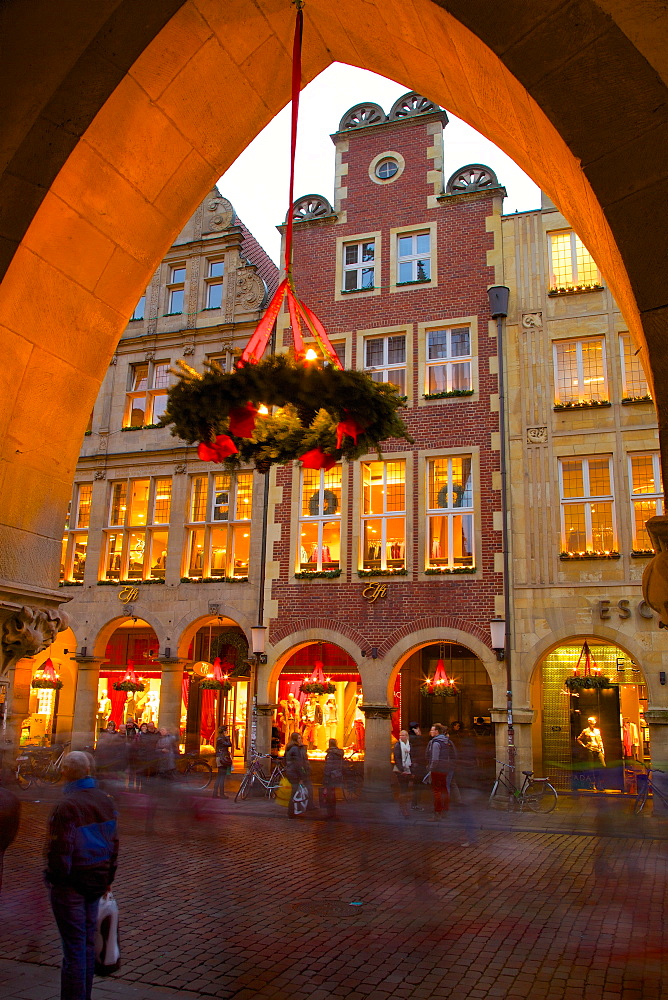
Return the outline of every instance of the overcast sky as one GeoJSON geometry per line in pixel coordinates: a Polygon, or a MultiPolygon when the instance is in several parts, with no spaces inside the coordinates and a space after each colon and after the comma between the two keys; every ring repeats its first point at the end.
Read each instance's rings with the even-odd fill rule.
{"type": "MultiPolygon", "coordinates": [[[[335,132],[344,113],[354,105],[368,101],[378,103],[387,113],[395,101],[411,88],[358,68],[336,63],[329,67],[304,89],[301,96],[295,183],[295,198],[308,194],[320,194],[333,201],[334,177],[334,147],[329,136],[335,132]]],[[[256,137],[219,181],[219,189],[232,203],[238,215],[278,264],[281,237],[275,228],[285,218],[288,197],[290,110],[288,106],[256,137]]],[[[509,194],[503,205],[505,213],[540,208],[540,190],[510,158],[474,129],[449,113],[449,123],[445,129],[445,180],[459,168],[471,163],[482,163],[492,168],[509,194]]]]}

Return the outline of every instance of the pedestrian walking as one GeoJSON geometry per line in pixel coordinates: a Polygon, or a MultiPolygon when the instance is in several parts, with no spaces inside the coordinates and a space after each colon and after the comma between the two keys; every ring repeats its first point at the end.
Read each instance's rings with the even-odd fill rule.
{"type": "Polygon", "coordinates": [[[398,791],[398,802],[401,813],[406,819],[409,815],[408,801],[412,777],[411,764],[411,751],[409,739],[409,734],[407,730],[401,730],[398,739],[393,748],[393,771],[398,791]]]}
{"type": "MultiPolygon", "coordinates": [[[[19,827],[21,804],[17,796],[0,783],[0,892],[2,888],[4,856],[5,852],[15,839],[19,827]]],[[[0,781],[6,776],[7,772],[0,772],[0,781]]]]}
{"type": "Polygon", "coordinates": [[[164,780],[174,780],[176,772],[176,760],[178,749],[178,745],[175,735],[166,727],[159,728],[159,737],[156,743],[158,776],[164,780]]]}
{"type": "Polygon", "coordinates": [[[66,755],[61,768],[66,782],[62,799],[51,813],[46,851],[47,864],[45,876],[50,892],[51,905],[61,938],[63,956],[61,972],[61,1000],[91,1000],[95,957],[94,948],[99,898],[109,889],[115,876],[118,850],[116,812],[111,798],[99,789],[90,773],[91,765],[89,755],[75,751],[66,755]]]}
{"type": "Polygon", "coordinates": [[[323,778],[322,796],[326,811],[326,819],[331,820],[336,819],[337,787],[343,786],[343,766],[344,750],[338,747],[336,738],[330,738],[328,742],[328,749],[325,756],[323,778]]]}
{"type": "Polygon", "coordinates": [[[232,743],[229,737],[227,726],[221,726],[219,729],[215,747],[216,755],[217,774],[213,792],[213,797],[228,798],[224,791],[225,779],[232,767],[232,758],[231,753],[232,743]]]}
{"type": "Polygon", "coordinates": [[[295,818],[294,803],[294,797],[300,785],[304,784],[309,791],[309,801],[312,795],[312,790],[310,782],[310,771],[307,752],[300,733],[292,733],[289,740],[284,756],[286,776],[291,783],[291,793],[288,808],[288,818],[295,818]]]}
{"type": "Polygon", "coordinates": [[[449,808],[449,788],[452,780],[457,754],[456,748],[447,735],[447,726],[437,723],[431,727],[430,732],[431,739],[426,749],[425,757],[428,777],[432,785],[433,799],[433,819],[437,821],[441,819],[443,812],[447,812],[449,808]]]}
{"type": "Polygon", "coordinates": [[[408,730],[411,758],[412,792],[411,808],[416,811],[422,811],[420,800],[426,771],[425,754],[428,740],[422,733],[418,722],[410,722],[408,730]]]}

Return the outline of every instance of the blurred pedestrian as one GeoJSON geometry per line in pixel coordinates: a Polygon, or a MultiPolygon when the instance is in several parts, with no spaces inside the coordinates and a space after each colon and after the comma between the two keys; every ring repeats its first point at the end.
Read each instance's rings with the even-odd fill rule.
{"type": "Polygon", "coordinates": [[[306,748],[303,744],[301,734],[293,732],[290,736],[284,757],[286,775],[291,785],[291,793],[288,808],[288,818],[295,818],[294,803],[294,797],[302,783],[308,790],[310,786],[309,764],[306,748]]]}
{"type": "Polygon", "coordinates": [[[344,750],[338,747],[337,739],[330,738],[328,742],[328,749],[325,756],[323,778],[323,803],[326,807],[326,819],[336,819],[337,787],[343,786],[343,766],[344,750]]]}
{"type": "Polygon", "coordinates": [[[406,819],[409,815],[408,799],[412,777],[411,764],[411,751],[409,739],[409,734],[407,730],[400,730],[399,739],[395,744],[393,750],[393,771],[398,791],[398,800],[400,811],[406,819]]]}
{"type": "Polygon", "coordinates": [[[127,753],[126,742],[121,733],[116,731],[116,724],[110,719],[106,726],[99,735],[95,753],[95,766],[100,782],[115,781],[125,770],[127,763],[127,753]]]}
{"type": "Polygon", "coordinates": [[[116,812],[111,798],[99,789],[95,780],[90,774],[91,766],[88,754],[74,750],[63,758],[62,770],[66,783],[62,799],[51,813],[46,851],[47,863],[45,877],[50,890],[50,901],[62,941],[61,1000],[91,1000],[94,966],[94,947],[99,899],[112,884],[116,870],[118,847],[116,812]]]}
{"type": "Polygon", "coordinates": [[[411,808],[416,811],[422,811],[420,804],[421,793],[423,788],[423,783],[426,773],[425,753],[428,740],[422,733],[419,724],[415,722],[410,722],[408,731],[411,756],[412,794],[411,808]]]}
{"type": "Polygon", "coordinates": [[[156,745],[157,757],[157,770],[159,777],[165,780],[174,780],[176,773],[176,760],[178,749],[176,738],[167,727],[161,727],[156,745]]]}
{"type": "Polygon", "coordinates": [[[153,779],[157,773],[157,759],[158,755],[157,744],[159,736],[153,723],[142,723],[137,741],[137,769],[140,779],[140,787],[143,792],[148,793],[152,790],[153,779]]]}
{"type": "MultiPolygon", "coordinates": [[[[4,856],[5,852],[15,839],[19,828],[21,804],[17,796],[2,784],[0,784],[0,892],[2,888],[4,856]]],[[[6,777],[8,772],[0,771],[0,782],[6,777]]]]}
{"type": "Polygon", "coordinates": [[[431,727],[430,732],[431,739],[426,749],[425,757],[428,776],[432,786],[433,798],[433,818],[436,822],[441,819],[442,813],[448,811],[450,798],[449,793],[449,787],[454,771],[457,754],[456,748],[448,736],[447,726],[437,723],[431,727]]]}
{"type": "Polygon", "coordinates": [[[221,726],[218,731],[218,735],[215,746],[216,756],[217,774],[213,792],[213,797],[228,798],[224,791],[225,779],[232,767],[232,758],[231,753],[232,743],[229,737],[227,726],[221,726]]]}

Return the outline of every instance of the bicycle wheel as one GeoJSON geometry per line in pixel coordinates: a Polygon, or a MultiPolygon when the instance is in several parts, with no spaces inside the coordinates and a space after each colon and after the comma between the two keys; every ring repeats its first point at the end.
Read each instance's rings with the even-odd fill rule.
{"type": "Polygon", "coordinates": [[[24,769],[22,765],[19,765],[16,770],[15,775],[15,779],[18,785],[21,790],[26,790],[31,787],[32,781],[32,776],[30,772],[24,769]]]}
{"type": "Polygon", "coordinates": [[[634,805],[634,814],[640,814],[644,807],[648,798],[650,787],[649,781],[647,781],[637,796],[634,805]]]}
{"type": "Polygon", "coordinates": [[[187,783],[191,788],[201,790],[207,788],[211,781],[212,777],[212,769],[210,765],[204,761],[196,761],[187,767],[184,775],[187,783]]]}
{"type": "Polygon", "coordinates": [[[502,800],[500,794],[498,794],[501,787],[501,784],[498,778],[497,778],[492,788],[488,801],[488,807],[493,807],[494,803],[498,803],[502,800]]]}
{"type": "Polygon", "coordinates": [[[538,813],[550,813],[555,809],[557,802],[557,793],[553,786],[547,781],[531,781],[524,794],[523,803],[532,811],[538,813]]]}
{"type": "Polygon", "coordinates": [[[62,775],[60,769],[49,764],[38,776],[38,783],[47,784],[57,784],[60,780],[62,775]]]}
{"type": "Polygon", "coordinates": [[[361,774],[354,772],[344,773],[342,789],[344,799],[347,801],[355,801],[361,797],[363,789],[363,778],[361,774]]]}
{"type": "Polygon", "coordinates": [[[249,795],[254,782],[255,777],[252,772],[247,772],[241,782],[238,790],[235,796],[235,802],[240,800],[245,800],[249,795]]]}
{"type": "Polygon", "coordinates": [[[277,767],[271,773],[268,784],[266,788],[266,795],[272,799],[276,797],[276,793],[280,785],[281,780],[284,775],[284,773],[281,768],[277,767]]]}

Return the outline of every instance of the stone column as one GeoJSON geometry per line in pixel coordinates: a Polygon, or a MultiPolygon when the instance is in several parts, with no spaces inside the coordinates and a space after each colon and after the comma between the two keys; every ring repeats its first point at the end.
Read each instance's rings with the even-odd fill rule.
{"type": "MultiPolygon", "coordinates": [[[[517,784],[520,777],[518,788],[523,779],[522,770],[533,770],[532,726],[536,714],[534,710],[523,708],[514,708],[513,713],[513,725],[515,752],[515,780],[517,784]]],[[[498,760],[508,761],[508,717],[506,709],[493,709],[491,715],[495,730],[495,740],[496,756],[498,760]]],[[[494,766],[498,773],[498,765],[494,766]]]]}
{"type": "Polygon", "coordinates": [[[359,706],[365,717],[365,744],[364,777],[365,789],[374,792],[389,791],[391,778],[391,721],[393,713],[396,709],[385,704],[375,704],[363,703],[359,706]]]}
{"type": "Polygon", "coordinates": [[[18,753],[20,744],[21,726],[30,711],[31,682],[35,661],[34,657],[20,659],[8,672],[9,684],[7,697],[7,722],[3,745],[3,766],[12,766],[14,760],[18,753]]]}
{"type": "Polygon", "coordinates": [[[78,665],[77,682],[73,716],[72,735],[70,750],[81,750],[88,746],[92,746],[94,742],[98,700],[98,687],[100,666],[107,661],[104,657],[79,657],[75,658],[78,665]]]}
{"type": "Polygon", "coordinates": [[[175,658],[161,660],[162,671],[158,720],[158,726],[168,728],[172,734],[176,736],[180,744],[180,728],[182,696],[182,684],[184,667],[189,661],[175,658]]]}
{"type": "MultiPolygon", "coordinates": [[[[649,708],[645,712],[645,718],[649,725],[650,737],[651,767],[655,767],[667,773],[661,773],[655,772],[652,776],[652,782],[668,797],[668,708],[649,708]]],[[[658,797],[654,795],[653,802],[653,815],[668,816],[668,811],[658,797]]]]}
{"type": "Polygon", "coordinates": [[[273,722],[274,713],[278,707],[276,704],[257,704],[257,725],[256,748],[258,753],[263,754],[269,754],[271,750],[271,730],[273,722]]]}

